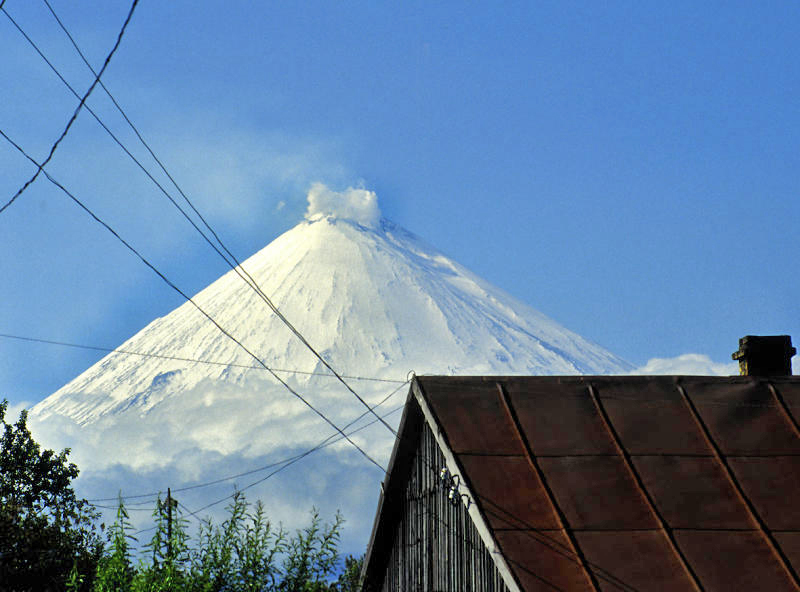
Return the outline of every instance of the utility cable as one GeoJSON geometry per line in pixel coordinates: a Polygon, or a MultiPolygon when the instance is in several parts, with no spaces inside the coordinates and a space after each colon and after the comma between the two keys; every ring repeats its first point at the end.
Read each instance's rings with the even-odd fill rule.
{"type": "MultiPolygon", "coordinates": [[[[125,21],[118,35],[116,42],[106,58],[101,69],[95,76],[94,80],[89,88],[81,98],[77,107],[74,111],[65,128],[61,134],[52,146],[47,157],[41,164],[37,164],[37,171],[11,198],[7,203],[0,207],[0,215],[4,211],[33,183],[43,171],[43,167],[47,165],[53,157],[60,143],[66,136],[79,114],[89,96],[98,84],[110,61],[119,46],[139,0],[133,0],[125,21]]],[[[10,19],[11,17],[1,4],[0,8],[10,19]]]]}
{"type": "MultiPolygon", "coordinates": [[[[515,525],[513,529],[534,542],[549,548],[553,552],[559,555],[581,567],[580,554],[553,536],[549,531],[539,528],[512,512],[500,506],[495,502],[473,491],[480,501],[478,505],[482,514],[489,518],[489,523],[495,518],[498,522],[515,525]]],[[[595,562],[586,561],[594,576],[628,592],[637,592],[637,589],[627,584],[595,562]]],[[[468,546],[478,549],[455,528],[450,520],[443,520],[434,513],[432,509],[425,512],[434,520],[438,522],[468,546]]],[[[434,491],[439,490],[436,486],[441,480],[440,468],[433,463],[434,459],[428,459],[424,454],[419,457],[422,462],[431,472],[431,482],[434,486],[434,491]]],[[[505,557],[507,561],[514,563],[524,570],[541,580],[538,575],[526,568],[520,563],[505,557]]],[[[439,451],[439,447],[434,437],[434,444],[439,451]]],[[[442,456],[441,461],[446,464],[446,460],[442,456]]],[[[447,491],[442,491],[442,495],[447,495],[447,491]]],[[[434,429],[426,424],[428,430],[434,429]]],[[[468,514],[463,517],[469,519],[468,514]]],[[[479,501],[473,500],[474,504],[479,501]]]]}
{"type": "MultiPolygon", "coordinates": [[[[357,394],[331,366],[308,342],[300,333],[277,308],[260,288],[250,274],[246,272],[238,261],[233,255],[225,246],[207,222],[192,204],[186,195],[179,188],[172,177],[168,175],[170,179],[176,186],[183,197],[201,219],[209,230],[214,236],[219,243],[228,254],[232,258],[236,265],[233,264],[212,244],[215,249],[222,257],[241,277],[242,275],[237,269],[241,269],[250,281],[245,280],[264,300],[273,311],[301,341],[322,362],[324,366],[330,370],[343,385],[369,410],[370,408],[364,399],[357,394]]],[[[107,225],[98,218],[76,198],[68,192],[66,193],[81,207],[116,236],[144,262],[177,291],[197,308],[205,316],[210,320],[227,336],[235,341],[235,338],[227,332],[206,313],[190,298],[170,282],[151,265],[136,251],[107,225]]],[[[272,373],[276,380],[280,382],[296,396],[333,426],[339,432],[338,428],[322,415],[301,396],[297,393],[268,367],[256,356],[240,343],[237,341],[241,347],[266,369],[272,373]]],[[[210,243],[209,239],[205,235],[180,207],[178,205],[174,200],[138,162],[134,157],[134,159],[137,163],[159,187],[162,191],[170,200],[184,215],[201,234],[210,243]]],[[[35,46],[32,41],[22,30],[5,10],[3,11],[31,44],[33,44],[39,54],[44,58],[44,56],[40,50],[35,46]]],[[[376,414],[376,418],[388,429],[396,436],[397,432],[376,414]]],[[[377,466],[383,470],[382,467],[367,455],[358,446],[351,442],[357,448],[372,462],[377,466]]],[[[92,86],[92,90],[98,81],[103,70],[99,74],[95,79],[95,82],[92,86]]],[[[57,70],[52,65],[49,61],[45,59],[52,69],[58,74],[57,70]]],[[[40,167],[37,163],[38,168],[37,175],[42,171],[43,163],[40,167]]],[[[65,80],[59,73],[59,78],[66,84],[65,80]]],[[[111,133],[105,125],[103,125],[104,129],[110,133],[111,133]]],[[[10,141],[10,140],[3,132],[3,136],[10,141]]],[[[117,143],[124,148],[118,139],[117,143]]],[[[125,150],[133,159],[133,156],[125,149],[125,150]]],[[[53,180],[48,174],[48,177],[52,182],[53,180]]],[[[134,7],[138,1],[139,0],[135,0],[134,7]]],[[[59,186],[66,192],[66,190],[61,186],[57,184],[59,186]]],[[[20,148],[12,142],[18,149],[20,148]]],[[[28,157],[34,163],[36,162],[28,157]]],[[[68,84],[66,85],[72,90],[68,84]]],[[[81,106],[85,100],[81,102],[81,106]]],[[[115,105],[119,105],[114,101],[115,105]]],[[[95,114],[95,118],[99,120],[95,114]]],[[[130,122],[126,116],[126,120],[130,122]]],[[[126,26],[128,21],[125,22],[126,26]]],[[[70,39],[72,39],[70,34],[70,39]]]]}
{"type": "MultiPolygon", "coordinates": [[[[0,338],[12,339],[30,342],[62,346],[80,349],[143,357],[223,366],[257,370],[264,370],[263,367],[250,365],[183,357],[132,351],[123,349],[102,347],[29,337],[0,333],[0,338]]],[[[344,378],[355,380],[401,384],[407,384],[404,380],[348,375],[344,378]]],[[[332,374],[327,373],[297,370],[272,368],[276,372],[333,378],[332,374]]]]}
{"type": "MultiPolygon", "coordinates": [[[[243,473],[239,476],[250,474],[274,467],[279,467],[267,475],[239,489],[196,510],[192,511],[184,505],[190,517],[201,521],[197,514],[219,504],[269,479],[300,460],[320,449],[334,444],[342,439],[339,435],[331,435],[316,446],[296,456],[276,462],[256,470],[243,473]]],[[[172,490],[174,493],[206,486],[235,478],[236,476],[218,480],[214,482],[172,490]]],[[[378,422],[378,420],[374,420],[352,431],[350,435],[362,430],[378,422]]],[[[381,416],[385,418],[404,408],[404,404],[381,416]]],[[[352,425],[369,412],[365,412],[348,425],[352,425]]],[[[161,491],[156,494],[150,494],[151,499],[149,503],[155,501],[155,496],[160,495],[161,491]]],[[[385,401],[402,387],[398,387],[383,400],[385,401]]],[[[113,507],[103,506],[96,506],[108,509],[114,509],[113,507]]],[[[111,500],[120,498],[105,498],[101,501],[111,500]]],[[[127,496],[122,496],[122,499],[131,499],[127,496]]],[[[145,532],[153,529],[147,529],[139,532],[145,532]]]]}
{"type": "MultiPolygon", "coordinates": [[[[230,498],[237,493],[239,493],[251,488],[263,482],[309,455],[322,448],[334,443],[341,439],[330,441],[336,435],[331,435],[314,447],[292,459],[265,476],[238,490],[234,493],[210,503],[191,513],[194,518],[199,513],[209,508],[219,504],[230,498]]],[[[391,415],[404,407],[404,405],[395,409],[376,420],[372,421],[351,433],[354,433],[371,425],[380,420],[385,423],[384,417],[391,415]]],[[[370,410],[373,410],[402,388],[402,385],[394,390],[377,405],[370,410]]],[[[368,414],[371,411],[365,411],[357,418],[348,424],[348,426],[353,424],[368,414]]],[[[376,413],[372,411],[375,416],[378,417],[376,413]]]]}
{"type": "MultiPolygon", "coordinates": [[[[232,265],[212,242],[206,237],[202,231],[161,184],[133,154],[104,122],[99,117],[90,106],[85,105],[86,111],[91,114],[97,122],[112,139],[152,182],[173,204],[183,215],[189,222],[205,239],[218,254],[223,257],[228,265],[232,265]]],[[[3,11],[12,23],[56,75],[75,97],[80,98],[77,92],[69,83],[44,54],[35,43],[20,26],[7,11],[3,11]]]]}
{"type": "Polygon", "coordinates": [[[378,468],[385,473],[385,469],[344,433],[340,428],[321,412],[270,368],[255,354],[225,329],[189,296],[172,282],[137,250],[74,195],[58,182],[18,145],[0,129],[0,134],[28,159],[37,166],[46,177],[91,217],[108,231],[129,250],[134,254],[163,281],[192,305],[221,332],[240,347],[291,393],[339,433],[368,460],[378,468]]]}
{"type": "MultiPolygon", "coordinates": [[[[261,467],[233,475],[172,490],[177,493],[207,487],[267,470],[287,463],[294,462],[320,449],[334,444],[342,440],[341,436],[334,434],[327,437],[311,448],[299,454],[273,462],[261,467]]],[[[98,498],[86,500],[91,503],[113,501],[119,499],[127,500],[145,498],[153,498],[162,492],[150,492],[152,493],[121,496],[106,498],[98,498]]],[[[382,405],[403,388],[409,382],[408,380],[393,390],[371,409],[375,410],[382,405]]],[[[378,420],[373,420],[347,433],[350,436],[375,424],[378,420]]],[[[348,423],[343,429],[346,430],[366,416],[368,412],[362,412],[358,417],[348,423]]],[[[386,413],[382,417],[387,417],[402,409],[403,404],[386,413]]]]}
{"type": "MultiPolygon", "coordinates": [[[[197,515],[201,512],[219,504],[267,480],[302,459],[316,451],[334,444],[342,440],[342,437],[334,434],[325,439],[316,446],[302,453],[238,475],[227,477],[210,482],[176,489],[172,489],[173,494],[208,486],[269,469],[275,467],[279,467],[267,475],[226,496],[193,511],[181,504],[190,517],[202,522],[197,515]]],[[[151,499],[136,504],[153,503],[162,492],[156,492],[145,495],[151,499]]],[[[115,498],[104,498],[94,501],[111,501],[117,499],[125,500],[143,496],[119,496],[115,498]]],[[[378,420],[374,420],[350,432],[349,436],[379,422],[378,420]]],[[[381,417],[385,418],[404,408],[404,404],[395,408],[381,417]]],[[[92,500],[88,500],[93,506],[104,509],[116,509],[116,506],[95,505],[92,500]]],[[[400,389],[403,385],[391,393],[374,408],[376,408],[400,389]]],[[[362,418],[369,412],[364,412],[352,422],[348,426],[362,418]]],[[[153,529],[153,527],[136,532],[136,535],[153,529]]],[[[145,511],[149,508],[133,508],[137,511],[145,511]]]]}
{"type": "MultiPolygon", "coordinates": [[[[0,338],[11,339],[29,342],[61,346],[87,350],[168,360],[188,362],[264,371],[264,367],[251,365],[159,354],[140,352],[116,348],[112,348],[22,336],[4,333],[0,333],[0,338]]],[[[645,399],[612,395],[604,395],[604,400],[615,400],[630,401],[645,405],[657,406],[674,403],[674,399],[655,397],[645,399]]],[[[781,408],[775,404],[751,403],[720,401],[702,401],[701,406],[715,406],[757,408],[781,408]]],[[[343,377],[352,380],[379,382],[383,383],[408,384],[408,380],[358,376],[359,375],[343,375],[343,377]]],[[[273,368],[273,371],[282,373],[334,378],[331,374],[327,373],[289,369],[273,368]]],[[[560,397],[585,398],[584,394],[576,395],[564,394],[560,397]]]]}
{"type": "MultiPolygon", "coordinates": [[[[174,199],[121,143],[99,119],[96,115],[92,114],[104,128],[158,187],[162,192],[221,257],[262,299],[274,313],[307,348],[337,379],[353,395],[369,410],[369,405],[344,379],[345,377],[337,372],[306,339],[293,324],[289,321],[260,287],[256,281],[244,268],[241,263],[226,246],[204,217],[194,205],[147,143],[107,88],[103,84],[102,87],[141,142],[190,207],[227,255],[227,257],[217,248],[184,210],[178,205],[174,199]]],[[[94,71],[75,41],[47,0],[43,0],[51,13],[89,69],[94,73],[94,71]]],[[[17,26],[17,27],[67,86],[72,90],[70,86],[44,56],[29,37],[17,26]]],[[[395,430],[382,420],[383,425],[396,436],[395,430]]]]}

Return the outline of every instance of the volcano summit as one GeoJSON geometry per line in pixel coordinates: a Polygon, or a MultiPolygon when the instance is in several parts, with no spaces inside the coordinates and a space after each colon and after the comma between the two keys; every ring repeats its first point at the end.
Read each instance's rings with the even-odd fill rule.
{"type": "MultiPolygon", "coordinates": [[[[339,373],[386,379],[405,378],[408,372],[446,374],[591,374],[620,373],[629,370],[627,363],[483,281],[406,230],[380,217],[374,192],[353,189],[337,194],[318,184],[311,189],[306,219],[241,264],[278,308],[339,373]]],[[[57,413],[84,425],[108,414],[149,414],[167,399],[185,396],[201,383],[243,384],[254,374],[265,374],[252,358],[187,302],[165,317],[157,319],[118,348],[126,353],[110,354],[35,407],[34,412],[41,419],[57,413]]],[[[327,370],[283,324],[248,285],[232,270],[193,297],[197,304],[271,368],[325,374],[327,370]]],[[[286,374],[294,387],[309,385],[309,374],[286,374]]]]}
{"type": "MultiPolygon", "coordinates": [[[[406,230],[380,217],[375,194],[358,188],[337,194],[318,184],[310,190],[305,220],[241,264],[275,305],[370,406],[386,400],[376,411],[396,426],[409,372],[445,374],[586,374],[623,373],[631,369],[627,363],[483,281],[406,230]]],[[[157,491],[208,482],[216,484],[186,491],[181,502],[195,509],[230,494],[233,481],[243,490],[267,479],[283,460],[313,447],[336,432],[188,302],[162,318],[158,318],[110,354],[36,406],[31,415],[32,426],[43,444],[57,449],[68,445],[82,471],[81,494],[93,498],[157,491]],[[239,474],[237,478],[219,482],[221,477],[239,474]]],[[[194,302],[337,426],[345,427],[366,409],[297,338],[241,278],[231,271],[194,296],[194,302]]],[[[290,525],[304,522],[306,510],[313,505],[328,513],[341,509],[348,520],[355,553],[368,537],[379,475],[347,442],[340,441],[305,458],[276,478],[249,491],[268,502],[270,517],[290,525]]],[[[347,430],[354,442],[385,466],[391,451],[394,436],[383,426],[365,417],[347,430]]]]}

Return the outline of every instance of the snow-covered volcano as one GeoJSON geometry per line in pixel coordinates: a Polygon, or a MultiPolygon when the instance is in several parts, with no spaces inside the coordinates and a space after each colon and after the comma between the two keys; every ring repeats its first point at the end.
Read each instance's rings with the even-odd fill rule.
{"type": "MultiPolygon", "coordinates": [[[[119,493],[137,496],[139,528],[146,528],[154,497],[140,494],[173,488],[183,506],[221,517],[226,497],[237,487],[266,502],[270,517],[290,527],[305,523],[308,509],[315,506],[328,516],[340,508],[348,521],[344,550],[360,555],[369,534],[381,472],[341,439],[290,466],[282,463],[338,434],[188,302],[147,327],[33,409],[31,425],[37,439],[49,448],[71,447],[73,459],[82,470],[78,493],[88,498],[114,498],[119,493]]],[[[383,402],[376,411],[397,426],[409,373],[538,374],[618,373],[630,370],[628,364],[476,277],[407,231],[380,217],[374,193],[357,189],[338,194],[316,185],[311,191],[305,220],[241,264],[285,316],[371,406],[383,402]]],[[[394,441],[391,432],[368,416],[345,428],[366,410],[303,345],[240,277],[231,271],[193,297],[197,304],[331,421],[348,432],[352,440],[385,467],[394,441]]]]}
{"type": "MultiPolygon", "coordinates": [[[[276,306],[340,374],[389,379],[405,378],[409,372],[443,374],[589,374],[620,373],[630,369],[625,362],[485,282],[399,226],[379,217],[374,194],[360,189],[336,195],[319,186],[312,190],[307,218],[242,264],[276,306]]],[[[168,315],[153,322],[118,348],[126,352],[110,354],[34,408],[40,419],[56,413],[85,424],[107,414],[149,412],[169,398],[181,396],[203,382],[212,381],[240,385],[254,374],[266,375],[251,356],[204,317],[191,303],[187,302],[168,315]]],[[[325,373],[326,369],[233,270],[193,297],[198,305],[272,369],[325,373]]],[[[282,373],[294,386],[308,385],[309,375],[282,373]]]]}

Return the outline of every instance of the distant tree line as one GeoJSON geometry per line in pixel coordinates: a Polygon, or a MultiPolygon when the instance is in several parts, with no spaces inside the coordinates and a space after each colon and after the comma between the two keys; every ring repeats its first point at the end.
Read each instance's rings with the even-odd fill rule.
{"type": "Polygon", "coordinates": [[[6,423],[7,400],[0,403],[0,535],[0,587],[11,592],[170,592],[353,592],[358,590],[362,558],[341,558],[338,549],[343,519],[338,512],[331,523],[324,524],[317,510],[312,510],[309,525],[292,534],[270,522],[260,501],[252,505],[240,492],[233,496],[226,519],[220,524],[205,519],[194,536],[188,535],[187,522],[171,498],[158,499],[153,515],[153,535],[140,549],[122,499],[120,499],[114,523],[108,529],[96,526],[100,514],[85,500],[77,498],[70,484],[80,472],[75,464],[68,461],[69,449],[57,454],[51,450],[42,450],[27,428],[27,414],[23,411],[15,424],[6,423]]]}

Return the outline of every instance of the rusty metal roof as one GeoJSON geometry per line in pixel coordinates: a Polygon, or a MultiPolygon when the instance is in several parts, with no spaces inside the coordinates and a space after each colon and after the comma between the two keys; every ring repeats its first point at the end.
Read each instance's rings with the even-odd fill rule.
{"type": "Polygon", "coordinates": [[[800,378],[629,376],[623,377],[417,377],[413,386],[424,399],[458,465],[462,477],[522,590],[800,590],[800,378]]]}

